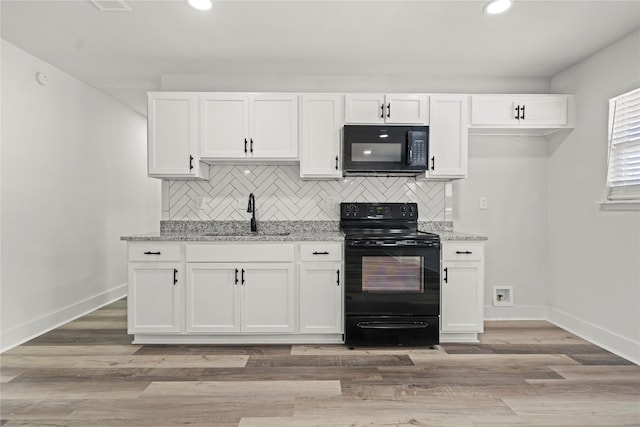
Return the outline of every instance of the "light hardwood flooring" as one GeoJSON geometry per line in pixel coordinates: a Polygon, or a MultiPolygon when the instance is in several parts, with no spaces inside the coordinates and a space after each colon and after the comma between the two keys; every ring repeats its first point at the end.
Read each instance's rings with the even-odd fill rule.
{"type": "Polygon", "coordinates": [[[210,345],[132,345],[126,330],[126,300],[120,300],[0,355],[0,426],[170,426],[181,425],[218,427],[397,426],[481,427],[498,426],[640,426],[640,367],[639,367],[544,321],[508,322],[487,322],[479,344],[444,344],[435,348],[350,348],[339,345],[214,346],[210,345]]]}

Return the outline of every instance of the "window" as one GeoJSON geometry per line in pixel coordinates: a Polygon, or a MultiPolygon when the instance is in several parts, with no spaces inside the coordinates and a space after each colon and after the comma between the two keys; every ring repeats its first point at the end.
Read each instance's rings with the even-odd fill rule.
{"type": "Polygon", "coordinates": [[[607,182],[607,202],[627,203],[634,202],[640,202],[640,89],[636,89],[609,100],[609,144],[607,182]]]}

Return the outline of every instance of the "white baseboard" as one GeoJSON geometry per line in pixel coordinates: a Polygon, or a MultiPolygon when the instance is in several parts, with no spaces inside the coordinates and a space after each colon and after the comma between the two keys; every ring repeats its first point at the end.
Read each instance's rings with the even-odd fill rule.
{"type": "Polygon", "coordinates": [[[493,306],[489,305],[484,307],[484,320],[546,320],[546,306],[528,305],[502,306],[493,306]]]}
{"type": "Polygon", "coordinates": [[[611,352],[636,364],[640,364],[640,343],[627,338],[570,314],[551,307],[547,307],[547,320],[556,325],[611,352]]]}
{"type": "Polygon", "coordinates": [[[121,298],[127,295],[127,284],[122,284],[110,290],[75,303],[68,306],[12,328],[2,333],[0,345],[0,353],[1,353],[41,335],[62,325],[121,298]]]}

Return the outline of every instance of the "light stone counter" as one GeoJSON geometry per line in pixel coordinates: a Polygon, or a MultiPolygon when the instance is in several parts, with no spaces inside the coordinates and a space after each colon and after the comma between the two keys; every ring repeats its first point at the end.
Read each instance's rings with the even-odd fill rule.
{"type": "MultiPolygon", "coordinates": [[[[258,232],[254,233],[250,231],[249,221],[161,221],[160,232],[126,236],[122,236],[120,240],[131,241],[344,241],[344,234],[339,230],[339,221],[258,221],[258,232]]],[[[452,230],[453,226],[452,222],[430,221],[420,221],[419,230],[438,234],[442,240],[477,241],[488,240],[485,236],[456,232],[452,230]]]]}

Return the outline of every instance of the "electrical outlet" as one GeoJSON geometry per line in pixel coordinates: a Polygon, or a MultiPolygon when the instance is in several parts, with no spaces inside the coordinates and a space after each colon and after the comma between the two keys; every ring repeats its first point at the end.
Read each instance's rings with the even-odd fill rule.
{"type": "Polygon", "coordinates": [[[488,210],[488,198],[485,196],[481,197],[480,198],[480,209],[483,210],[488,210]]]}

